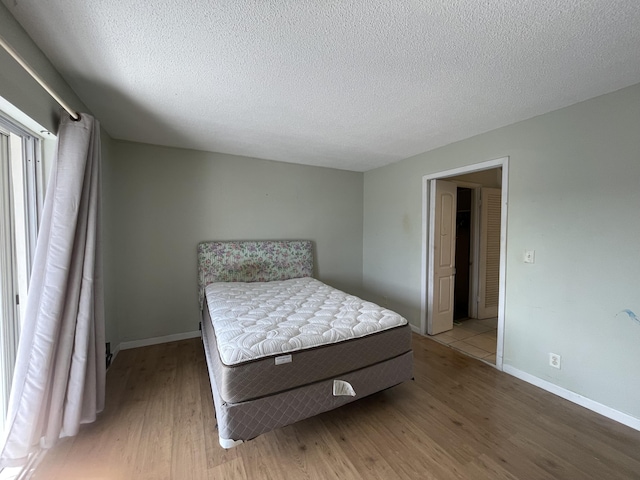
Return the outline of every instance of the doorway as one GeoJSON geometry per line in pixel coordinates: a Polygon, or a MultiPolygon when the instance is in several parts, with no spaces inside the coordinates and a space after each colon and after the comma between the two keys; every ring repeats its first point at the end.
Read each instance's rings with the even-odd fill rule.
{"type": "Polygon", "coordinates": [[[506,245],[506,202],[508,190],[508,157],[496,160],[424,176],[423,181],[423,290],[421,333],[431,335],[443,334],[455,349],[458,344],[464,352],[482,359],[481,349],[467,345],[457,337],[483,334],[483,338],[469,339],[470,343],[480,343],[487,349],[490,334],[495,340],[486,357],[501,370],[502,366],[506,245]],[[454,333],[454,321],[465,325],[454,333]]]}
{"type": "Polygon", "coordinates": [[[455,240],[455,262],[456,268],[454,284],[454,304],[453,321],[474,318],[470,312],[471,294],[470,281],[471,283],[472,259],[471,253],[472,239],[472,197],[473,191],[471,188],[457,187],[457,194],[456,223],[455,240]]]}

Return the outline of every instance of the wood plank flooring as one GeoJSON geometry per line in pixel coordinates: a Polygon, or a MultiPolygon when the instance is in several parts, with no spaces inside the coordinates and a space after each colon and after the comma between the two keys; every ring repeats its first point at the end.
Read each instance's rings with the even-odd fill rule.
{"type": "Polygon", "coordinates": [[[415,380],[299,423],[268,433],[227,452],[218,445],[211,394],[200,338],[120,352],[107,376],[107,405],[96,423],[84,426],[78,436],[60,441],[45,457],[32,478],[49,480],[186,479],[494,479],[640,479],[640,433],[543,391],[436,342],[416,335],[414,339],[415,380]]]}

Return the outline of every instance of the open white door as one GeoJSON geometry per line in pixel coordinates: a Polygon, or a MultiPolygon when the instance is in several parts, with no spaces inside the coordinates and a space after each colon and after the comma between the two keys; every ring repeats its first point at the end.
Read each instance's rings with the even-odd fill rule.
{"type": "Polygon", "coordinates": [[[501,190],[497,188],[481,188],[480,226],[480,246],[478,300],[478,307],[477,311],[479,319],[486,319],[498,316],[500,276],[500,262],[501,194],[501,190]]]}
{"type": "Polygon", "coordinates": [[[429,239],[429,273],[427,306],[427,333],[433,335],[453,329],[455,270],[456,222],[457,184],[441,180],[431,180],[430,217],[429,239]]]}

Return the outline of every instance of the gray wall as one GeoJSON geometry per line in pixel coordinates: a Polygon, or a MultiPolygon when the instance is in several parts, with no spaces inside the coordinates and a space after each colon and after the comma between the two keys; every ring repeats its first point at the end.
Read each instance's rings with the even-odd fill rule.
{"type": "Polygon", "coordinates": [[[112,352],[120,343],[120,336],[117,321],[115,306],[116,299],[115,294],[115,287],[119,280],[115,274],[113,258],[115,257],[114,231],[112,227],[114,223],[114,203],[113,146],[114,140],[101,128],[102,164],[102,230],[102,238],[104,273],[105,316],[106,338],[111,344],[112,352]]]}
{"type": "MultiPolygon", "coordinates": [[[[57,132],[61,109],[45,90],[30,77],[4,50],[0,47],[0,95],[28,116],[53,133],[57,132]]],[[[0,31],[3,37],[38,73],[52,88],[74,108],[82,112],[89,112],[86,107],[13,17],[2,3],[0,3],[0,31]]],[[[116,345],[120,343],[115,318],[112,314],[113,304],[112,286],[115,280],[107,266],[105,277],[106,339],[116,345]]],[[[103,171],[109,171],[111,138],[103,129],[102,134],[103,171]]],[[[111,190],[108,180],[103,179],[103,203],[106,211],[110,202],[109,194],[111,190]]],[[[106,237],[103,241],[106,258],[109,247],[106,237]]]]}
{"type": "MultiPolygon", "coordinates": [[[[10,55],[0,48],[0,95],[50,131],[55,133],[58,127],[60,107],[39,84],[37,84],[10,55]]],[[[42,52],[30,38],[9,12],[4,5],[0,2],[0,31],[3,37],[50,86],[63,98],[75,108],[81,111],[88,111],[84,105],[42,52]]]]}
{"type": "Polygon", "coordinates": [[[388,296],[392,307],[419,326],[421,290],[421,196],[423,175],[506,156],[510,156],[507,243],[505,346],[503,363],[640,419],[640,323],[621,311],[627,309],[640,314],[640,84],[475,137],[365,173],[364,196],[363,288],[373,300],[388,296]],[[548,367],[548,352],[562,354],[562,370],[548,367]],[[523,264],[524,250],[536,249],[536,264],[523,264]]]}
{"type": "Polygon", "coordinates": [[[363,174],[332,169],[306,166],[190,150],[161,147],[116,140],[114,144],[113,180],[114,194],[112,231],[115,253],[111,258],[116,278],[116,312],[121,340],[128,341],[197,330],[199,319],[197,290],[196,245],[203,240],[308,239],[315,241],[318,278],[336,287],[356,294],[360,293],[362,268],[362,224],[363,174]]]}

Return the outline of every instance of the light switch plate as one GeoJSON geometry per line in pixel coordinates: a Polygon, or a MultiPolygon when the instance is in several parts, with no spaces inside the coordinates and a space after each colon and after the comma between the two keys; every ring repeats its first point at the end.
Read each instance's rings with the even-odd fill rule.
{"type": "Polygon", "coordinates": [[[532,264],[535,263],[535,250],[526,250],[524,256],[524,262],[532,264]]]}

